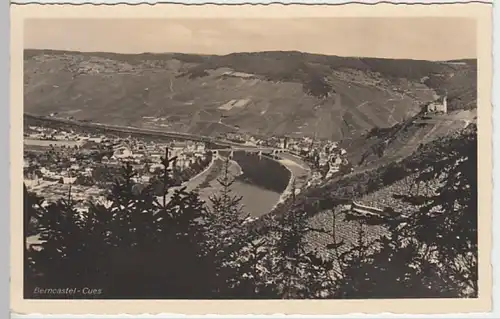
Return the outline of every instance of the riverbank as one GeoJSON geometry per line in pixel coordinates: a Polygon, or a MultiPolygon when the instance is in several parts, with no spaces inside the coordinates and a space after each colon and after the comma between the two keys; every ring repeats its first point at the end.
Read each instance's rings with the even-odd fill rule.
{"type": "MultiPolygon", "coordinates": [[[[212,156],[211,162],[209,163],[205,169],[187,181],[183,182],[180,186],[171,187],[167,196],[168,201],[175,191],[185,187],[188,192],[194,190],[199,187],[199,185],[203,183],[210,171],[213,167],[215,163],[218,158],[218,156],[212,156]]],[[[157,198],[159,200],[163,200],[162,196],[157,198]]]]}
{"type": "Polygon", "coordinates": [[[187,187],[187,191],[191,191],[197,188],[206,178],[209,172],[212,168],[216,161],[219,157],[217,156],[212,156],[211,161],[204,170],[199,173],[193,177],[189,180],[183,183],[182,187],[186,186],[187,187]]]}
{"type": "Polygon", "coordinates": [[[311,172],[310,168],[302,161],[299,159],[298,161],[293,155],[285,154],[280,155],[281,159],[277,161],[285,167],[290,171],[290,178],[288,184],[286,188],[282,193],[277,203],[273,206],[272,211],[280,204],[284,202],[292,195],[294,184],[295,182],[295,190],[296,194],[300,193],[305,186],[310,176],[311,172]]]}
{"type": "MultiPolygon", "coordinates": [[[[236,161],[230,159],[229,163],[228,172],[234,180],[231,189],[234,196],[241,196],[242,198],[240,203],[245,214],[246,213],[253,217],[259,217],[268,213],[275,202],[279,199],[280,193],[271,191],[241,180],[235,179],[243,173],[242,169],[236,161]]],[[[208,182],[206,185],[198,190],[201,199],[205,201],[208,207],[211,208],[211,204],[210,197],[217,193],[221,190],[221,186],[218,180],[223,175],[223,169],[220,169],[219,174],[208,182]]],[[[225,161],[224,157],[222,160],[225,161]]]]}
{"type": "MultiPolygon", "coordinates": [[[[243,211],[254,218],[258,218],[269,213],[279,204],[284,201],[291,195],[292,181],[295,180],[296,189],[302,189],[305,185],[310,175],[310,169],[300,160],[288,154],[281,154],[277,160],[269,157],[265,157],[265,162],[260,162],[259,166],[266,165],[263,163],[277,163],[282,169],[287,171],[288,178],[276,184],[286,184],[286,187],[282,187],[280,192],[262,186],[254,182],[253,178],[242,178],[244,174],[245,170],[239,165],[238,161],[230,160],[228,169],[229,173],[234,179],[231,189],[234,195],[242,197],[241,202],[243,206],[243,211]]],[[[210,208],[210,197],[219,192],[221,187],[217,180],[222,176],[223,170],[221,167],[217,172],[217,176],[213,176],[206,184],[198,190],[201,198],[206,201],[208,207],[210,208]]],[[[265,169],[260,176],[265,178],[258,180],[261,182],[266,178],[269,178],[269,174],[265,174],[265,169]]],[[[254,170],[253,173],[257,174],[259,170],[254,170]]],[[[226,159],[221,156],[222,162],[226,159]]],[[[248,161],[248,156],[244,158],[248,161]]]]}

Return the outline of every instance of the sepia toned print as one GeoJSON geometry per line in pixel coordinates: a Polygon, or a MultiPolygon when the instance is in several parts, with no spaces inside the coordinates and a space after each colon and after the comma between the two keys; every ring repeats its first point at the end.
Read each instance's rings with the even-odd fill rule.
{"type": "Polygon", "coordinates": [[[403,14],[393,6],[351,7],[359,15],[345,16],[347,6],[332,11],[332,16],[314,15],[307,9],[279,17],[274,7],[247,7],[249,16],[231,15],[226,7],[208,6],[220,15],[196,17],[196,9],[179,6],[180,16],[131,18],[121,7],[103,9],[82,7],[80,16],[51,17],[56,9],[38,9],[38,14],[19,13],[23,45],[17,47],[18,77],[23,122],[19,122],[20,149],[17,175],[23,217],[13,223],[23,255],[16,258],[22,270],[13,285],[19,304],[41,313],[55,301],[94,305],[93,312],[116,313],[111,300],[129,300],[129,305],[117,312],[148,313],[147,301],[169,301],[160,312],[168,312],[178,299],[212,306],[203,313],[288,313],[287,308],[301,314],[330,313],[335,304],[346,312],[406,311],[421,302],[438,307],[434,312],[457,311],[454,305],[487,311],[490,301],[489,229],[491,189],[489,75],[491,67],[489,43],[480,42],[476,34],[491,27],[476,17],[490,13],[486,4],[443,6],[463,14],[449,17],[434,7],[415,9],[415,15],[403,14]],[[308,310],[306,301],[331,302],[330,308],[308,310]],[[219,311],[227,300],[241,303],[240,309],[219,311]],[[122,19],[108,17],[105,12],[124,12],[122,19]],[[247,306],[256,302],[269,306],[268,310],[247,306]],[[385,16],[377,14],[377,8],[388,8],[385,16]],[[393,306],[380,300],[392,298],[393,306]]]}

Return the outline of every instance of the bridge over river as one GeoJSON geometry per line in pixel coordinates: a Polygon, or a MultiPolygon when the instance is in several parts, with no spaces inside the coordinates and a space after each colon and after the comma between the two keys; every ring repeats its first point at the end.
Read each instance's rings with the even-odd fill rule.
{"type": "Polygon", "coordinates": [[[235,151],[242,151],[250,153],[257,153],[260,155],[264,154],[269,155],[278,155],[282,154],[289,153],[287,150],[283,149],[264,147],[234,147],[232,146],[228,148],[214,149],[210,149],[213,153],[215,155],[219,154],[219,152],[230,152],[230,157],[232,157],[235,151]]]}

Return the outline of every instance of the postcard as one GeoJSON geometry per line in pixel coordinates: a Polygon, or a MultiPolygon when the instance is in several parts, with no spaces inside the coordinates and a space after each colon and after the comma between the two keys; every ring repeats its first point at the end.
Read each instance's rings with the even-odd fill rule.
{"type": "Polygon", "coordinates": [[[17,314],[259,314],[432,313],[484,312],[491,311],[492,127],[491,3],[405,5],[355,5],[193,5],[171,4],[141,5],[13,5],[11,48],[11,309],[17,314]]]}

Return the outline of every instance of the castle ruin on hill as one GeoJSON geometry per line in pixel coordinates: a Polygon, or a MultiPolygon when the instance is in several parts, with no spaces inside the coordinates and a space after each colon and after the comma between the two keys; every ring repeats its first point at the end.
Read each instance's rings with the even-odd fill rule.
{"type": "Polygon", "coordinates": [[[433,102],[429,103],[426,107],[426,112],[429,113],[439,113],[446,114],[447,112],[447,96],[442,96],[433,102]]]}

